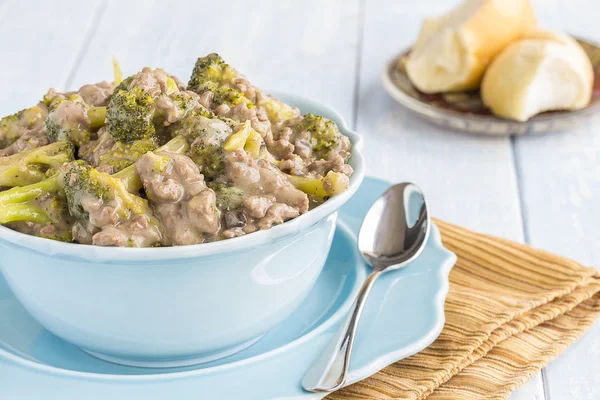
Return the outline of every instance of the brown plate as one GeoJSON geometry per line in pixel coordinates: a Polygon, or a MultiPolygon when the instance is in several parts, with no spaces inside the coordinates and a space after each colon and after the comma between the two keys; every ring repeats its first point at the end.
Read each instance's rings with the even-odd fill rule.
{"type": "Polygon", "coordinates": [[[411,84],[405,69],[405,61],[411,49],[403,52],[392,59],[387,65],[382,77],[384,87],[395,100],[417,114],[426,119],[441,126],[477,134],[494,135],[516,135],[546,133],[556,131],[564,131],[574,127],[586,119],[600,108],[600,47],[588,41],[576,38],[591,60],[594,70],[594,85],[591,103],[587,108],[575,111],[556,111],[541,113],[524,122],[510,120],[495,116],[483,104],[479,91],[433,94],[426,94],[419,91],[411,84]]]}

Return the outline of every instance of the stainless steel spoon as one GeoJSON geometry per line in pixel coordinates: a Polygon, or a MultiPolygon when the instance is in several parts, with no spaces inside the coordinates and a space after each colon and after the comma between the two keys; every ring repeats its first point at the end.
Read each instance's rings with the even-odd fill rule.
{"type": "Polygon", "coordinates": [[[354,337],[360,316],[370,290],[378,277],[384,272],[395,270],[405,266],[421,253],[428,239],[430,228],[430,220],[424,195],[418,187],[410,183],[402,183],[391,187],[371,206],[362,224],[358,239],[358,247],[365,260],[374,268],[361,288],[348,316],[325,350],[304,377],[302,383],[305,390],[316,392],[331,392],[345,385],[354,337]]]}

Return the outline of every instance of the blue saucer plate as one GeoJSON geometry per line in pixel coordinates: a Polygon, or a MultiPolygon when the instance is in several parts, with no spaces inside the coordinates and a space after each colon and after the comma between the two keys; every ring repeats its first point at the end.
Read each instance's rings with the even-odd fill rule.
{"type": "MultiPolygon", "coordinates": [[[[324,348],[350,306],[357,291],[366,278],[368,270],[357,251],[355,240],[360,224],[370,205],[390,184],[366,178],[358,192],[341,210],[332,248],[325,267],[314,288],[293,315],[251,347],[224,359],[192,367],[147,369],[123,366],[100,360],[51,334],[34,321],[16,299],[0,274],[0,396],[7,399],[76,400],[193,399],[321,399],[323,395],[304,392],[300,385],[303,375],[324,348]]],[[[358,329],[354,354],[350,367],[349,383],[363,379],[396,361],[416,353],[426,347],[439,335],[444,323],[443,307],[448,288],[448,274],[455,261],[455,255],[443,248],[438,229],[434,227],[425,251],[414,263],[398,271],[384,275],[376,284],[368,301],[358,329]]]]}

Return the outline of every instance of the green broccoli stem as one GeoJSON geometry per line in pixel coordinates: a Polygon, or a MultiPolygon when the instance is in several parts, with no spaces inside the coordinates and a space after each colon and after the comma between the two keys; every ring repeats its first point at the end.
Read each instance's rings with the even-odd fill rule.
{"type": "Polygon", "coordinates": [[[5,224],[20,221],[25,221],[43,224],[51,222],[51,220],[45,212],[38,206],[31,204],[10,204],[0,206],[0,224],[5,224]]]}
{"type": "Polygon", "coordinates": [[[20,152],[10,156],[0,158],[0,187],[7,187],[24,186],[36,183],[42,181],[47,178],[46,171],[50,169],[55,169],[67,162],[73,160],[73,150],[71,145],[67,142],[56,142],[45,146],[20,152]]]}
{"type": "Polygon", "coordinates": [[[17,187],[4,191],[0,192],[0,224],[18,221],[27,221],[39,223],[46,223],[51,222],[50,217],[36,204],[35,200],[47,193],[54,193],[60,190],[59,178],[57,174],[54,176],[38,183],[23,187],[17,187]]]}
{"type": "Polygon", "coordinates": [[[0,187],[9,187],[24,186],[42,181],[46,178],[45,172],[41,169],[39,165],[32,165],[34,164],[24,165],[15,164],[6,166],[0,164],[0,187]]]}
{"type": "Polygon", "coordinates": [[[17,187],[4,191],[0,192],[0,207],[11,204],[23,203],[37,198],[47,193],[54,193],[60,190],[59,176],[57,174],[49,178],[34,184],[22,187],[17,187]]]}
{"type": "Polygon", "coordinates": [[[89,129],[93,130],[97,130],[105,125],[106,113],[106,107],[91,107],[87,112],[88,118],[89,116],[90,122],[89,129]]]}
{"type": "MultiPolygon", "coordinates": [[[[135,172],[135,163],[112,175],[117,178],[118,178],[123,182],[130,193],[137,193],[142,189],[143,185],[139,178],[135,172]]],[[[189,144],[186,138],[182,136],[176,136],[164,145],[155,150],[155,152],[167,152],[179,154],[186,152],[189,148],[189,144]]]]}
{"type": "Polygon", "coordinates": [[[313,178],[300,176],[296,176],[285,174],[285,175],[289,182],[293,184],[296,188],[321,201],[325,199],[341,193],[347,189],[349,184],[349,179],[345,174],[333,171],[329,171],[325,177],[321,178],[313,178]]]}

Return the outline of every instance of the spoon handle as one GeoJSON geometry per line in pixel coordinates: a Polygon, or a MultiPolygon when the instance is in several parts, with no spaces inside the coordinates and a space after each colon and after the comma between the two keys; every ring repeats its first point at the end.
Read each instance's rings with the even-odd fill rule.
{"type": "Polygon", "coordinates": [[[345,384],[349,365],[352,348],[356,330],[360,316],[369,293],[374,283],[381,273],[381,270],[374,269],[362,286],[350,311],[343,324],[333,337],[326,349],[321,354],[304,377],[302,381],[303,389],[313,392],[330,392],[339,389],[345,384]]]}

